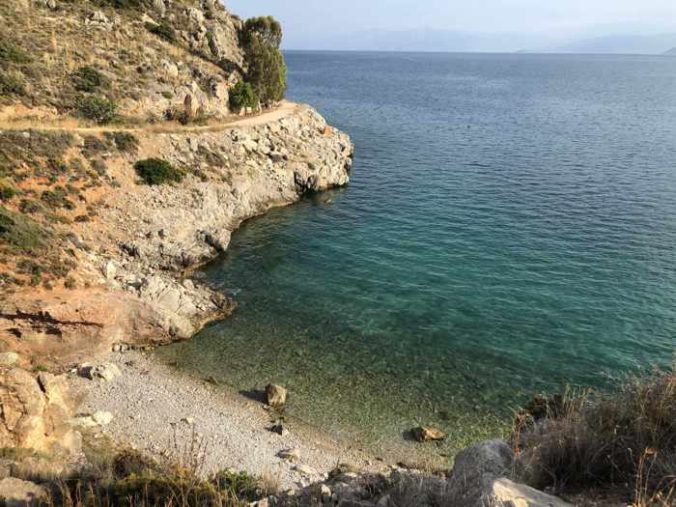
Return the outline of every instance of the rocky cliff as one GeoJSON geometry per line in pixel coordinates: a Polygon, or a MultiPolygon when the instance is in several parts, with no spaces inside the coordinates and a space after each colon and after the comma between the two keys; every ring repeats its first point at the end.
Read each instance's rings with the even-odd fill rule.
{"type": "Polygon", "coordinates": [[[330,127],[311,107],[286,102],[252,116],[240,117],[229,111],[228,89],[242,78],[244,63],[238,37],[241,21],[215,0],[74,0],[10,0],[0,6],[0,62],[0,353],[10,354],[0,362],[2,381],[0,436],[4,447],[16,446],[42,450],[57,446],[73,449],[78,445],[68,425],[59,424],[76,405],[59,379],[46,376],[45,370],[56,374],[113,349],[143,348],[190,337],[208,320],[229,314],[234,305],[225,296],[190,279],[190,270],[223,252],[239,223],[271,208],[295,202],[306,194],[348,184],[353,146],[346,135],[330,127]],[[180,184],[145,185],[134,166],[139,160],[161,160],[183,175],[180,184]],[[104,125],[85,113],[114,112],[115,116],[104,125]],[[177,114],[190,121],[176,122],[177,114]]]}

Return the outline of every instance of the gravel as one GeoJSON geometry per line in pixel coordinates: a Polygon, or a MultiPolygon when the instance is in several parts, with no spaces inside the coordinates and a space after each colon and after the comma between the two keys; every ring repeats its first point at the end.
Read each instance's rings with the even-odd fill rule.
{"type": "Polygon", "coordinates": [[[213,385],[175,370],[153,358],[138,352],[113,353],[106,361],[118,366],[122,374],[108,382],[78,378],[72,380],[85,397],[81,409],[82,413],[110,412],[113,416],[112,421],[100,429],[116,441],[156,455],[168,455],[180,458],[194,438],[205,446],[204,473],[230,468],[277,480],[283,489],[302,487],[326,477],[327,473],[339,463],[347,463],[363,470],[380,471],[385,465],[378,462],[373,466],[372,457],[344,442],[337,442],[324,433],[293,420],[287,420],[285,427],[290,430],[282,436],[268,429],[273,425],[272,416],[262,403],[244,397],[229,387],[213,385]],[[291,448],[300,456],[293,461],[279,457],[291,448]]]}

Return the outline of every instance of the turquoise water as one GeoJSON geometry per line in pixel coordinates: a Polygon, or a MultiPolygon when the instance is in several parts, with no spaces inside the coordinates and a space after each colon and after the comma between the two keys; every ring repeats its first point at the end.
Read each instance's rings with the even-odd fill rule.
{"type": "Polygon", "coordinates": [[[557,391],[567,384],[610,387],[621,375],[657,364],[668,367],[674,358],[676,319],[676,59],[663,57],[329,53],[288,53],[290,98],[315,105],[332,123],[351,134],[357,149],[351,185],[248,222],[234,237],[230,252],[204,270],[203,275],[240,302],[234,317],[208,327],[192,341],[164,349],[158,354],[201,376],[213,376],[241,390],[259,388],[272,381],[287,385],[292,393],[289,413],[340,436],[382,449],[400,445],[403,431],[418,423],[435,423],[450,433],[449,442],[433,452],[449,452],[468,441],[498,432],[514,407],[536,391],[557,391]]]}

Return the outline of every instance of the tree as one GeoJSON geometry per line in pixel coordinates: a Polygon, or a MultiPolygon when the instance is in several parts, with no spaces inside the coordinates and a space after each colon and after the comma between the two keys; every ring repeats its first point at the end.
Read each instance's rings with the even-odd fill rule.
{"type": "Polygon", "coordinates": [[[268,16],[249,19],[245,22],[240,35],[240,39],[244,48],[247,69],[246,74],[246,81],[250,83],[261,104],[266,107],[283,99],[286,91],[286,67],[284,58],[279,48],[282,40],[282,28],[280,23],[268,16]]]}

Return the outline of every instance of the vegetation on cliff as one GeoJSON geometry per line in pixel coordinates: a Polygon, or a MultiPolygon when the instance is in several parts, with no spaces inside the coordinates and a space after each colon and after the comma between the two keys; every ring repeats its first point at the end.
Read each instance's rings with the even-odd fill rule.
{"type": "Polygon", "coordinates": [[[240,34],[240,39],[244,49],[247,66],[246,79],[252,86],[255,93],[262,105],[267,107],[283,99],[286,91],[286,66],[280,48],[282,37],[282,25],[270,16],[264,17],[251,18],[245,22],[240,34]]]}
{"type": "Polygon", "coordinates": [[[553,397],[539,397],[517,414],[512,438],[521,477],[536,488],[551,488],[560,493],[585,491],[597,488],[625,495],[638,506],[671,505],[676,501],[676,373],[659,371],[648,377],[632,379],[615,392],[605,393],[590,390],[553,397]]]}

